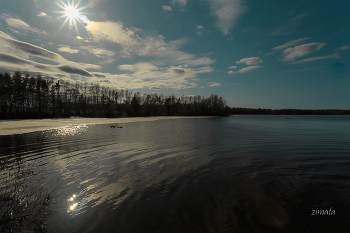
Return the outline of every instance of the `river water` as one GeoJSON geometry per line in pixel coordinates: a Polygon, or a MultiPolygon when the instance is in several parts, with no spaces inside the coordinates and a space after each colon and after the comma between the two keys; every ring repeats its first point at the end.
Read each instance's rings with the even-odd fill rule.
{"type": "Polygon", "coordinates": [[[220,118],[182,119],[114,124],[123,128],[111,128],[110,124],[74,126],[58,129],[23,134],[0,136],[0,203],[2,220],[1,230],[31,232],[45,228],[50,232],[150,232],[155,233],[184,232],[350,232],[350,116],[255,116],[240,115],[220,118]],[[15,221],[8,216],[26,216],[15,221]],[[4,221],[5,211],[10,220],[4,221]]]}

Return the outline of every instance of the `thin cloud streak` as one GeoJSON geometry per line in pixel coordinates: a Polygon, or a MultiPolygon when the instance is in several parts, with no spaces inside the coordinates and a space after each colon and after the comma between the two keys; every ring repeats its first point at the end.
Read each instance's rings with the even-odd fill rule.
{"type": "Polygon", "coordinates": [[[313,43],[304,44],[302,45],[296,46],[292,48],[288,48],[283,51],[284,55],[283,61],[293,61],[295,58],[304,56],[316,51],[320,50],[322,47],[326,45],[326,43],[317,42],[313,42],[313,43]]]}
{"type": "Polygon", "coordinates": [[[322,68],[322,66],[318,67],[315,67],[303,69],[293,70],[288,70],[284,72],[289,73],[302,72],[315,69],[322,68]]]}
{"type": "Polygon", "coordinates": [[[252,65],[260,63],[264,62],[263,61],[261,58],[257,57],[252,57],[248,58],[244,58],[239,61],[235,62],[238,64],[242,64],[243,63],[247,65],[252,65]]]}
{"type": "Polygon", "coordinates": [[[263,66],[248,66],[250,67],[243,68],[236,72],[237,73],[244,73],[248,72],[252,70],[258,69],[259,68],[263,66]]]}
{"type": "Polygon", "coordinates": [[[221,86],[221,84],[220,83],[210,82],[208,83],[209,87],[221,86]]]}
{"type": "Polygon", "coordinates": [[[340,58],[340,57],[336,52],[335,54],[324,56],[313,57],[306,59],[290,63],[288,63],[288,65],[293,64],[297,64],[309,62],[320,60],[332,58],[340,58]]]}
{"type": "Polygon", "coordinates": [[[296,40],[290,41],[284,44],[273,48],[272,50],[281,50],[285,48],[286,48],[299,44],[304,41],[309,39],[311,38],[301,38],[296,40]]]}

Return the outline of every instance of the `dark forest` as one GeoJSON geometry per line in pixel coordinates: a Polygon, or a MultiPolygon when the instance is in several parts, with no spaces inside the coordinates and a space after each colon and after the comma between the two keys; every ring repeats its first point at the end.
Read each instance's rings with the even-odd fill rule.
{"type": "Polygon", "coordinates": [[[112,89],[107,86],[101,86],[99,82],[94,83],[80,82],[78,81],[74,84],[60,80],[46,79],[39,75],[33,76],[16,72],[12,75],[6,72],[5,74],[0,73],[0,118],[4,119],[29,118],[41,118],[64,117],[78,116],[83,117],[117,117],[160,116],[220,116],[227,115],[230,109],[223,98],[213,94],[207,98],[200,96],[184,96],[180,97],[159,95],[156,93],[149,94],[133,93],[132,91],[121,89],[112,89]]]}

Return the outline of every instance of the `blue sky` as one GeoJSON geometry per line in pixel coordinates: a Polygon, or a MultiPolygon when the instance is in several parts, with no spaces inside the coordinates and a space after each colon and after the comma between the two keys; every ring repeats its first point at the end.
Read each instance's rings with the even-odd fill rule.
{"type": "Polygon", "coordinates": [[[115,88],[121,88],[143,93],[157,93],[167,95],[200,95],[207,96],[213,93],[224,97],[230,107],[272,108],[337,109],[349,109],[350,101],[350,19],[349,15],[350,1],[298,0],[291,1],[259,0],[130,0],[126,1],[112,0],[88,0],[74,1],[48,0],[0,0],[0,71],[23,71],[69,81],[73,83],[77,81],[97,82],[115,88]],[[69,5],[72,13],[67,15],[66,10],[69,5]]]}

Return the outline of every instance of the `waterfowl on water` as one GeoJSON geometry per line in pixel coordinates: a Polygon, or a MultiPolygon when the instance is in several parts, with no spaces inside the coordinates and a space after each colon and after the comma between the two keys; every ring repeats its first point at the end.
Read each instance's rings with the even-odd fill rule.
{"type": "Polygon", "coordinates": [[[113,125],[109,127],[114,128],[122,128],[124,127],[118,126],[113,126],[113,125]]]}

